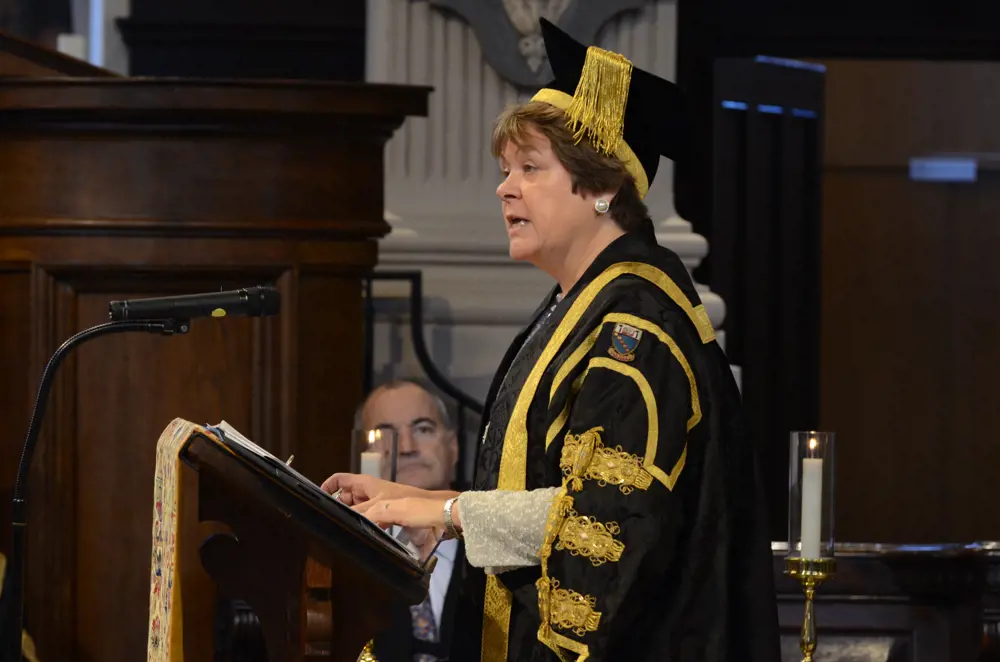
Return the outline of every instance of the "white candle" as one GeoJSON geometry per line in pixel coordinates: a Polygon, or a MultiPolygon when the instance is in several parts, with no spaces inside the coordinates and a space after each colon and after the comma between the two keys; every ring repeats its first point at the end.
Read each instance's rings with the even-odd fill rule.
{"type": "Polygon", "coordinates": [[[800,530],[801,534],[801,557],[807,559],[820,559],[820,536],[822,509],[823,460],[815,458],[804,458],[802,464],[802,487],[801,520],[800,530]]]}
{"type": "Polygon", "coordinates": [[[370,451],[361,452],[361,462],[360,473],[378,478],[382,477],[381,467],[382,453],[370,451]]]}

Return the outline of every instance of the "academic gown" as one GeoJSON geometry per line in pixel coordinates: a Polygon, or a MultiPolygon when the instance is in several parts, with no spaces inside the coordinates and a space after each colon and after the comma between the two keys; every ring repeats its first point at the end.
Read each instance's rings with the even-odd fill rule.
{"type": "Polygon", "coordinates": [[[465,602],[459,610],[453,661],[526,662],[631,660],[665,662],[779,662],[780,652],[770,542],[754,451],[742,425],[740,396],[730,368],[687,271],[677,255],[645,234],[629,233],[607,247],[543,323],[537,324],[556,300],[554,289],[509,348],[488,393],[474,480],[474,490],[516,490],[561,487],[549,515],[540,565],[487,576],[483,570],[463,564],[465,602]]]}

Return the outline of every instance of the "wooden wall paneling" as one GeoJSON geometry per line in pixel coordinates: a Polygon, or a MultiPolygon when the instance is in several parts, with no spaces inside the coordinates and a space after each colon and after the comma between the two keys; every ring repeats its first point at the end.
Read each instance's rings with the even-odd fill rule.
{"type": "MultiPolygon", "coordinates": [[[[40,429],[27,489],[28,509],[27,557],[31,562],[25,565],[25,601],[45,606],[47,619],[25,607],[25,624],[39,645],[54,649],[64,659],[71,659],[65,646],[61,645],[60,627],[72,627],[76,600],[71,544],[77,523],[74,510],[74,470],[71,451],[74,438],[74,402],[67,387],[67,375],[72,375],[76,365],[76,356],[68,356],[51,388],[45,419],[40,429]]],[[[64,329],[76,327],[70,296],[58,281],[33,263],[30,282],[31,314],[30,320],[31,342],[26,349],[31,357],[30,372],[31,403],[33,408],[42,372],[52,353],[68,336],[60,334],[64,329]]]]}
{"type": "Polygon", "coordinates": [[[938,542],[948,514],[943,510],[947,459],[940,441],[948,416],[945,384],[951,371],[947,335],[951,304],[949,277],[944,266],[940,242],[948,231],[944,203],[935,188],[911,183],[904,173],[876,173],[828,169],[824,179],[822,373],[821,382],[823,427],[837,431],[837,518],[838,540],[890,542],[938,542]]]}
{"type": "Polygon", "coordinates": [[[946,405],[951,414],[949,425],[943,430],[941,443],[943,464],[950,467],[952,475],[944,507],[959,516],[949,518],[955,527],[952,536],[959,539],[1000,539],[1000,517],[997,513],[997,488],[1000,484],[1000,350],[1000,191],[1000,173],[995,162],[980,170],[978,183],[971,185],[950,185],[949,190],[947,224],[951,235],[949,268],[953,276],[950,296],[955,310],[948,322],[953,350],[953,366],[946,405]]]}
{"type": "MultiPolygon", "coordinates": [[[[377,263],[377,238],[390,229],[383,218],[383,145],[408,115],[426,115],[429,88],[312,82],[57,78],[0,78],[0,343],[3,364],[26,374],[0,389],[0,419],[27,422],[27,402],[53,349],[77,331],[106,318],[108,300],[215,290],[272,282],[284,296],[281,315],[266,319],[196,320],[187,336],[168,338],[127,334],[99,339],[79,349],[64,364],[52,394],[31,477],[28,550],[27,621],[43,659],[109,662],[142,657],[147,632],[153,462],[156,438],[174,416],[209,424],[225,418],[277,455],[296,455],[295,467],[316,481],[346,464],[353,411],[360,397],[363,363],[360,277],[377,263]]],[[[212,587],[198,579],[197,549],[188,549],[184,568],[198,587],[185,594],[188,659],[200,662],[211,654],[212,587]]],[[[22,430],[2,445],[1,458],[20,450],[22,430]]],[[[12,476],[4,469],[0,491],[9,494],[12,476]]],[[[194,501],[185,504],[185,516],[198,510],[194,501]]]]}
{"type": "MultiPolygon", "coordinates": [[[[30,322],[31,318],[30,273],[30,263],[18,261],[0,261],[0,328],[4,329],[0,336],[0,356],[2,360],[0,384],[0,412],[8,413],[2,420],[2,440],[0,444],[0,522],[10,522],[14,482],[30,415],[29,392],[28,388],[31,359],[28,349],[31,345],[30,322]]],[[[0,528],[0,550],[6,551],[10,549],[11,533],[9,525],[0,528]]]]}
{"type": "Polygon", "coordinates": [[[1000,63],[984,62],[917,62],[844,59],[823,61],[827,68],[827,121],[825,163],[830,166],[907,167],[910,157],[945,152],[969,152],[992,153],[1000,152],[1000,129],[995,121],[1000,109],[1000,70],[1000,63]]]}
{"type": "MultiPolygon", "coordinates": [[[[225,418],[244,430],[252,431],[250,409],[267,409],[273,403],[263,401],[260,374],[274,373],[274,366],[255,366],[266,327],[276,325],[276,320],[196,320],[189,335],[167,338],[135,333],[98,339],[80,349],[67,360],[56,383],[32,481],[32,557],[28,567],[28,599],[31,604],[47,605],[53,618],[39,621],[34,633],[56,659],[72,659],[76,653],[97,660],[126,659],[145,649],[145,614],[141,606],[148,603],[149,557],[137,552],[150,547],[150,501],[156,436],[175,415],[209,423],[225,418]],[[122,624],[111,635],[110,623],[122,624]]],[[[141,278],[114,269],[103,275],[98,264],[96,270],[77,271],[74,267],[35,269],[35,297],[40,357],[49,355],[56,346],[79,329],[103,322],[109,299],[147,295],[141,278]]],[[[174,293],[213,288],[220,280],[217,268],[209,266],[198,284],[186,269],[174,293]]],[[[211,603],[207,596],[188,595],[191,609],[211,603]]],[[[211,610],[191,622],[211,625],[211,610]]],[[[271,435],[257,429],[258,439],[269,446],[271,435]]],[[[158,281],[169,282],[172,274],[165,270],[157,274],[158,281]]],[[[263,274],[244,273],[240,279],[267,279],[263,274]]],[[[184,571],[199,573],[199,564],[190,561],[184,571]]],[[[188,561],[196,560],[195,550],[187,550],[188,561]]],[[[188,514],[196,507],[196,501],[186,505],[188,514]]]]}
{"type": "Polygon", "coordinates": [[[1000,396],[993,368],[999,360],[996,339],[1000,334],[1000,310],[996,306],[1000,270],[995,257],[1000,250],[995,211],[1000,207],[1000,182],[990,153],[1000,148],[1000,129],[994,120],[1000,104],[1000,64],[986,63],[830,61],[828,65],[828,102],[823,217],[822,426],[838,431],[838,539],[896,542],[934,542],[1000,538],[1000,518],[981,505],[994,502],[990,487],[1000,481],[996,427],[1000,422],[995,403],[1000,396]],[[908,170],[909,158],[956,152],[980,153],[981,163],[978,182],[957,184],[911,181],[908,170]]]}
{"type": "Polygon", "coordinates": [[[310,431],[312,437],[295,461],[309,478],[319,483],[332,473],[350,469],[350,434],[355,410],[362,398],[364,338],[361,287],[359,281],[329,268],[312,268],[299,271],[299,301],[309,305],[299,310],[300,323],[297,327],[297,344],[304,360],[299,363],[298,392],[309,392],[310,398],[299,398],[297,415],[302,429],[310,431]]]}
{"type": "MultiPolygon", "coordinates": [[[[20,324],[32,328],[34,365],[41,366],[58,344],[80,329],[105,320],[108,300],[226,288],[249,282],[275,282],[283,296],[283,315],[265,319],[194,320],[190,334],[173,337],[133,334],[102,338],[85,345],[67,359],[54,386],[31,478],[31,561],[28,565],[28,603],[46,606],[46,618],[31,619],[32,632],[52,658],[69,660],[82,653],[92,660],[127,659],[145,649],[150,537],[150,493],[157,435],[175,415],[210,424],[224,418],[277,454],[296,454],[295,464],[316,481],[345,466],[353,411],[361,395],[361,311],[359,275],[374,255],[373,243],[349,245],[222,240],[194,246],[182,240],[125,240],[122,252],[109,242],[84,239],[96,248],[87,265],[59,262],[78,250],[79,239],[0,241],[0,254],[34,254],[43,265],[21,273],[22,292],[7,283],[5,302],[31,301],[32,316],[5,314],[4,338],[20,324]],[[221,270],[216,259],[226,243],[232,262],[248,265],[221,270]],[[168,264],[173,251],[188,247],[173,266],[168,264]],[[304,261],[304,276],[286,265],[304,261]],[[297,370],[294,357],[309,356],[297,370]],[[108,623],[120,623],[111,637],[108,623]]],[[[190,619],[210,642],[211,610],[190,619]]],[[[212,591],[191,550],[187,571],[201,577],[206,594],[212,591]]],[[[191,605],[211,605],[211,595],[186,595],[191,605]]],[[[186,504],[185,513],[197,512],[196,501],[186,504]]]]}

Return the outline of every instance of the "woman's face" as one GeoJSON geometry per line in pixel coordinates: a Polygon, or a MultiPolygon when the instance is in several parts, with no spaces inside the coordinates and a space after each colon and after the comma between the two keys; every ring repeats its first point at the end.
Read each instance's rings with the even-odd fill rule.
{"type": "Polygon", "coordinates": [[[511,258],[530,262],[548,271],[565,262],[575,243],[588,242],[591,235],[596,228],[594,203],[597,197],[583,192],[573,193],[570,174],[562,165],[552,150],[549,140],[532,128],[521,146],[509,140],[499,158],[503,179],[497,189],[509,238],[509,251],[511,258]]]}

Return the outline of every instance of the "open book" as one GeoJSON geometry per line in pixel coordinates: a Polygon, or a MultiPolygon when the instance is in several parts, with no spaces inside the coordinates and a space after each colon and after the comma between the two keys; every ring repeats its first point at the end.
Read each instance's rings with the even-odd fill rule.
{"type": "Polygon", "coordinates": [[[418,563],[422,562],[417,548],[411,543],[398,539],[359,513],[324,491],[317,485],[296,470],[288,463],[281,460],[249,439],[224,420],[216,425],[205,426],[212,432],[230,444],[238,447],[260,458],[270,471],[274,471],[276,476],[289,479],[298,487],[319,499],[324,503],[334,504],[362,523],[367,531],[377,540],[396,553],[407,556],[418,563]]]}

